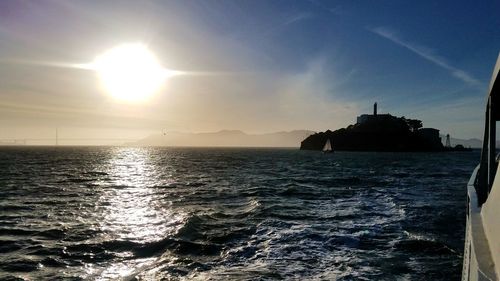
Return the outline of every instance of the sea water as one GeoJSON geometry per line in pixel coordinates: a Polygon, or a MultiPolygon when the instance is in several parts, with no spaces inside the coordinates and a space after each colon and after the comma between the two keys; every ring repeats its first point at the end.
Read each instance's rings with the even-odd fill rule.
{"type": "Polygon", "coordinates": [[[330,154],[292,149],[80,147],[0,147],[0,279],[23,280],[163,280],[459,280],[461,272],[466,202],[466,183],[479,158],[479,152],[402,153],[337,152],[330,154]]]}

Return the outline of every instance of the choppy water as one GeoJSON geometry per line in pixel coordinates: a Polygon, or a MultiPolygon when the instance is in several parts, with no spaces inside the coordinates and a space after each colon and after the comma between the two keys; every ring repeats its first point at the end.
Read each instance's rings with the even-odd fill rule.
{"type": "Polygon", "coordinates": [[[479,152],[449,153],[360,153],[340,152],[328,155],[315,152],[286,149],[203,149],[173,148],[65,148],[18,147],[0,148],[0,279],[79,279],[102,280],[110,279],[169,280],[185,279],[224,280],[458,280],[460,276],[464,229],[466,182],[479,158],[479,152]]]}

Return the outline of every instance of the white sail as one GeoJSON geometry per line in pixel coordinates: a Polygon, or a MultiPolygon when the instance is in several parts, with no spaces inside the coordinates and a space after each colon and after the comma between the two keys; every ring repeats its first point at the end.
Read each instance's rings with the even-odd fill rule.
{"type": "Polygon", "coordinates": [[[323,148],[323,151],[326,152],[330,152],[332,151],[332,147],[331,144],[330,139],[327,139],[327,140],[323,148]]]}

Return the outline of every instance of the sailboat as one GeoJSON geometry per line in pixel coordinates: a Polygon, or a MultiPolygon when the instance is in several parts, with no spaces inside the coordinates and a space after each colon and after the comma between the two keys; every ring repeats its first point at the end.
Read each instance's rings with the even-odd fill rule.
{"type": "Polygon", "coordinates": [[[333,152],[332,146],[329,138],[328,138],[322,150],[324,154],[325,153],[329,153],[333,152]]]}

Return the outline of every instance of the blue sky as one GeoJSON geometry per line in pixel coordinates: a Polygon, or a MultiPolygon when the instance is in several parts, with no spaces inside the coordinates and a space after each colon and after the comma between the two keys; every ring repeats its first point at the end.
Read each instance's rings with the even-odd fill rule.
{"type": "Polygon", "coordinates": [[[423,120],[425,126],[437,128],[458,138],[481,137],[484,101],[491,73],[500,48],[500,1],[494,1],[258,1],[217,1],[3,1],[0,5],[0,109],[1,138],[28,136],[35,126],[39,135],[56,126],[64,128],[73,134],[101,134],[111,132],[137,136],[159,130],[194,131],[210,131],[224,129],[240,129],[250,132],[265,132],[298,129],[323,130],[344,127],[354,122],[356,116],[371,111],[372,103],[378,101],[379,111],[423,120]],[[57,65],[84,63],[106,50],[123,42],[144,42],[154,51],[165,67],[200,74],[171,80],[150,104],[130,105],[114,101],[100,91],[93,75],[80,70],[62,68],[57,65]]]}

